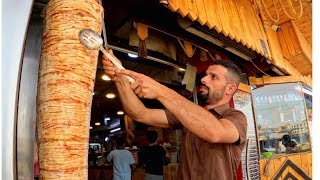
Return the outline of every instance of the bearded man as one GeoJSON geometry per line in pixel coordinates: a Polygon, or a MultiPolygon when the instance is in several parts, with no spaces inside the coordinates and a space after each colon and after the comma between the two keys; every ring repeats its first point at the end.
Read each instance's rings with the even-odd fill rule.
{"type": "MultiPolygon", "coordinates": [[[[201,81],[199,100],[204,102],[202,106],[195,104],[182,96],[173,90],[142,74],[129,70],[118,70],[105,55],[103,61],[105,73],[115,82],[125,112],[135,120],[150,125],[165,128],[182,128],[182,137],[178,175],[179,179],[206,180],[214,179],[225,180],[236,180],[236,172],[240,162],[241,157],[241,153],[245,145],[246,138],[247,124],[246,117],[242,112],[229,107],[229,103],[237,89],[240,81],[240,69],[229,61],[214,61],[207,69],[204,76],[201,81]],[[165,109],[152,109],[146,108],[139,98],[155,99],[164,105],[165,109]],[[130,84],[125,75],[131,77],[136,80],[130,84]]],[[[108,52],[113,56],[112,51],[108,52]]]]}

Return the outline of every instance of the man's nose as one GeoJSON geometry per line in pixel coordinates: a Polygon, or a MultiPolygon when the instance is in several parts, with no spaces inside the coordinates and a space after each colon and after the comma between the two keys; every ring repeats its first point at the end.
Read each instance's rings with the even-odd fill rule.
{"type": "Polygon", "coordinates": [[[205,76],[201,78],[201,82],[202,84],[206,84],[206,80],[207,76],[206,74],[205,76]]]}

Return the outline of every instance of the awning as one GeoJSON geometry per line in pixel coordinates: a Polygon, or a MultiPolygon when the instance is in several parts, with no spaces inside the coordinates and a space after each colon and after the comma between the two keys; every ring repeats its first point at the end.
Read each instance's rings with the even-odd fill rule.
{"type": "Polygon", "coordinates": [[[201,25],[205,25],[210,29],[214,29],[218,32],[223,34],[228,37],[260,54],[265,57],[270,59],[270,51],[268,45],[266,34],[265,34],[263,25],[257,12],[258,12],[250,1],[246,0],[168,0],[168,7],[174,12],[178,12],[181,16],[185,17],[189,17],[193,21],[198,21],[201,25]]]}

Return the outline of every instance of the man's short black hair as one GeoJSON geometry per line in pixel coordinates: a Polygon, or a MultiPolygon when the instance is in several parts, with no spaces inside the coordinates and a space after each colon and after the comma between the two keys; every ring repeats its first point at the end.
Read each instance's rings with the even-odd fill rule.
{"type": "Polygon", "coordinates": [[[240,77],[241,71],[239,67],[230,61],[228,60],[229,61],[223,60],[217,60],[213,61],[210,65],[220,65],[224,67],[228,70],[229,74],[230,74],[229,77],[226,77],[228,81],[233,83],[237,85],[238,86],[240,82],[240,77]]]}
{"type": "Polygon", "coordinates": [[[117,147],[120,147],[124,146],[125,142],[125,138],[123,137],[119,137],[116,141],[117,147]]]}
{"type": "Polygon", "coordinates": [[[158,133],[155,131],[148,131],[147,134],[147,138],[150,143],[152,143],[156,142],[156,141],[158,138],[158,133]]]}

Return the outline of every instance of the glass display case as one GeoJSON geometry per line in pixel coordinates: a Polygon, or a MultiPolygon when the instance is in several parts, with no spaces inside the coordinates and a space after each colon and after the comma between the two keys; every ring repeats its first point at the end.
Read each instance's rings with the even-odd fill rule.
{"type": "Polygon", "coordinates": [[[309,110],[311,114],[310,102],[313,97],[306,95],[305,91],[306,87],[303,87],[301,83],[287,83],[283,84],[274,84],[261,86],[254,89],[252,91],[257,132],[259,142],[260,158],[269,158],[276,155],[296,153],[303,152],[311,150],[309,125],[308,122],[309,110]]]}
{"type": "Polygon", "coordinates": [[[307,114],[307,120],[309,121],[307,121],[309,126],[310,138],[311,144],[312,146],[312,90],[308,87],[304,85],[302,87],[303,94],[304,96],[307,114]]]}

